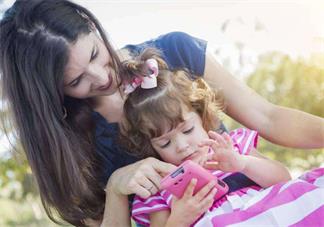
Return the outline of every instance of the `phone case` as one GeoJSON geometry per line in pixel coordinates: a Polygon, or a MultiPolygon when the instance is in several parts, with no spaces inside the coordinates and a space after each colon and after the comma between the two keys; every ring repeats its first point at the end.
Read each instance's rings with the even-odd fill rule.
{"type": "Polygon", "coordinates": [[[216,184],[217,192],[214,198],[216,200],[223,196],[228,191],[228,187],[226,183],[216,177],[212,175],[212,173],[205,169],[201,166],[190,160],[187,160],[180,165],[176,170],[164,177],[161,181],[161,187],[174,195],[178,198],[181,198],[191,179],[196,178],[197,182],[196,186],[194,190],[194,195],[209,182],[212,180],[216,180],[216,184]]]}

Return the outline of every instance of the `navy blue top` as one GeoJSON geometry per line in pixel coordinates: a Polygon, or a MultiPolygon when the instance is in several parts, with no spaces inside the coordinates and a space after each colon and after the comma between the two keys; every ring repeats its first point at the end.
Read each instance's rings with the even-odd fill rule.
{"type": "MultiPolygon", "coordinates": [[[[206,41],[195,38],[183,32],[172,32],[158,37],[158,38],[136,45],[128,45],[124,47],[130,51],[131,55],[138,55],[144,48],[151,47],[158,49],[162,52],[162,56],[171,70],[185,68],[195,75],[203,75],[205,64],[206,41]]],[[[117,123],[108,123],[105,118],[95,111],[93,115],[96,125],[95,133],[96,151],[101,160],[102,171],[100,181],[104,188],[109,177],[116,169],[132,163],[139,159],[127,153],[118,143],[118,136],[119,128],[117,123]]]]}

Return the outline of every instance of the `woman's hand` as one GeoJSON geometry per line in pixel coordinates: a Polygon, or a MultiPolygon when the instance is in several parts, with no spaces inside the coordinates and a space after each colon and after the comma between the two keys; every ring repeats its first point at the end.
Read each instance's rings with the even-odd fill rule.
{"type": "Polygon", "coordinates": [[[109,183],[110,186],[115,193],[124,195],[135,194],[143,198],[147,198],[152,195],[156,193],[160,190],[160,182],[163,176],[174,170],[176,168],[174,165],[160,161],[160,160],[150,157],[119,169],[114,172],[110,178],[109,183]]]}
{"type": "Polygon", "coordinates": [[[208,160],[203,167],[210,169],[217,169],[226,172],[240,172],[246,167],[246,162],[244,156],[235,151],[232,140],[228,134],[224,133],[221,135],[213,131],[209,131],[208,134],[210,138],[205,140],[200,143],[200,146],[208,146],[213,149],[213,153],[209,154],[208,160]]]}
{"type": "Polygon", "coordinates": [[[183,226],[190,226],[198,218],[203,214],[212,206],[217,189],[215,187],[215,181],[210,182],[194,195],[194,189],[197,183],[197,179],[192,179],[188,185],[181,199],[176,199],[178,198],[173,197],[171,209],[171,213],[169,217],[166,225],[167,227],[176,226],[178,227],[183,226]]]}

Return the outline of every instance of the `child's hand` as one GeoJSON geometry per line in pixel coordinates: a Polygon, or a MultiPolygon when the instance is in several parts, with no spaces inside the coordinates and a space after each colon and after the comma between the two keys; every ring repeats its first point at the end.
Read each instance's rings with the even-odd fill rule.
{"type": "Polygon", "coordinates": [[[204,167],[210,169],[218,169],[225,172],[241,172],[245,168],[246,164],[245,157],[234,150],[234,148],[232,140],[228,134],[224,133],[221,135],[213,131],[209,131],[208,134],[210,138],[205,140],[201,142],[200,146],[208,146],[213,149],[213,153],[209,155],[209,160],[205,163],[204,167]]]}
{"type": "Polygon", "coordinates": [[[189,226],[212,206],[217,189],[215,187],[215,182],[213,181],[210,182],[194,195],[193,196],[194,190],[198,179],[192,179],[188,185],[181,199],[178,199],[174,197],[172,201],[171,212],[170,216],[167,222],[167,226],[189,226]]]}

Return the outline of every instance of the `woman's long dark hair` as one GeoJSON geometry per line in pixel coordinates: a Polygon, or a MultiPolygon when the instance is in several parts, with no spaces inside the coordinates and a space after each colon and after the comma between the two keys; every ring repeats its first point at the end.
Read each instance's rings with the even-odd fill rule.
{"type": "Polygon", "coordinates": [[[86,100],[79,100],[63,96],[63,77],[69,54],[68,46],[76,42],[81,35],[86,35],[93,31],[99,32],[113,60],[114,67],[118,74],[120,64],[117,56],[110,45],[100,25],[96,19],[87,9],[66,0],[17,0],[11,8],[5,12],[4,16],[0,23],[0,71],[4,96],[10,105],[18,135],[38,184],[42,202],[48,215],[53,221],[57,222],[55,215],[56,211],[65,221],[77,226],[83,226],[86,218],[100,220],[103,215],[105,195],[99,184],[96,174],[98,165],[94,150],[93,125],[91,118],[91,109],[86,100]],[[67,110],[67,118],[64,117],[65,113],[64,105],[67,110]]]}

